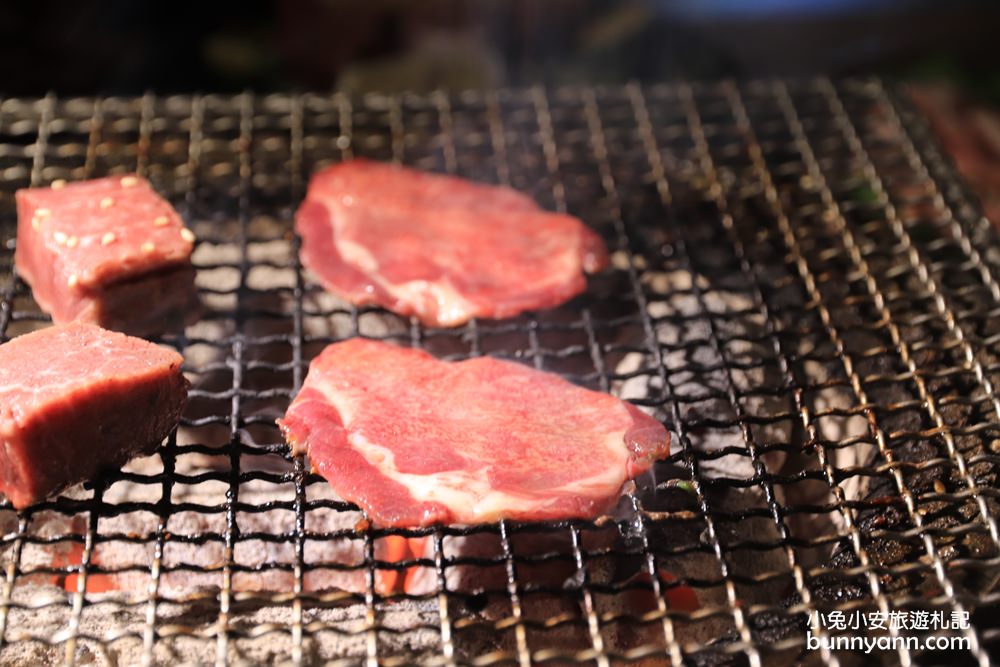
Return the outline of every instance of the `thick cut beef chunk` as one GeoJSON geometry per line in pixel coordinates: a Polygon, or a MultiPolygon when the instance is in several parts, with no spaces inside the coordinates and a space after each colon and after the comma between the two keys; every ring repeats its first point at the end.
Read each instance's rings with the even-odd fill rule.
{"type": "Polygon", "coordinates": [[[354,339],[328,346],[312,363],[305,384],[280,423],[294,453],[306,452],[317,469],[340,496],[361,506],[377,525],[392,527],[413,527],[438,523],[479,524],[503,519],[536,520],[595,517],[615,503],[626,480],[648,469],[654,460],[668,453],[669,437],[662,424],[614,396],[580,388],[557,376],[515,363],[484,357],[458,362],[442,362],[421,351],[363,339],[354,339]]]}
{"type": "Polygon", "coordinates": [[[541,210],[530,198],[509,188],[486,185],[387,164],[356,160],[326,168],[312,178],[306,200],[296,214],[296,228],[302,239],[302,261],[330,291],[357,305],[376,304],[402,315],[415,316],[429,326],[455,327],[475,317],[503,319],[525,311],[558,306],[586,289],[585,273],[600,271],[608,262],[603,241],[577,218],[541,210]]]}
{"type": "Polygon", "coordinates": [[[0,489],[19,510],[72,484],[90,479],[102,469],[118,467],[136,455],[152,453],[178,421],[186,401],[188,384],[181,372],[181,356],[173,352],[143,340],[82,323],[52,326],[14,339],[0,348],[0,489]]]}
{"type": "Polygon", "coordinates": [[[191,260],[194,238],[172,206],[152,189],[147,181],[130,174],[44,188],[25,189],[17,191],[18,225],[16,264],[19,274],[31,285],[36,302],[58,323],[81,321],[138,335],[154,335],[184,322],[198,309],[191,260]]]}

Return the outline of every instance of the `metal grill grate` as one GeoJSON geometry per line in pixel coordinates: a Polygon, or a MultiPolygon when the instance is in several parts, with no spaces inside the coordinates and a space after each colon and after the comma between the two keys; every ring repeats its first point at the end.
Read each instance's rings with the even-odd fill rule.
{"type": "MultiPolygon", "coordinates": [[[[21,513],[0,509],[4,571],[0,600],[0,661],[128,664],[265,662],[356,664],[698,664],[791,663],[806,656],[806,620],[813,611],[971,612],[966,650],[947,652],[904,646],[879,654],[886,663],[989,663],[1000,638],[996,617],[999,544],[996,521],[1000,442],[1000,251],[995,236],[907,103],[876,80],[689,84],[398,96],[286,95],[0,100],[0,235],[5,242],[0,329],[5,339],[46,324],[25,286],[12,273],[15,189],[136,169],[173,201],[200,239],[194,256],[205,312],[201,322],[164,341],[182,351],[194,388],[188,413],[161,453],[21,513]],[[303,380],[308,361],[327,343],[355,335],[382,337],[451,358],[488,354],[518,359],[632,400],[665,420],[674,435],[674,454],[601,521],[377,531],[288,453],[274,424],[303,380]],[[353,309],[325,294],[301,269],[290,221],[313,170],[349,156],[366,156],[518,187],[547,207],[578,215],[602,234],[614,252],[613,269],[592,280],[588,294],[559,309],[501,322],[478,321],[458,330],[430,330],[377,309],[353,309]],[[391,535],[429,537],[427,554],[398,563],[375,558],[391,535]],[[379,595],[377,581],[389,571],[424,579],[428,593],[379,595]]],[[[848,666],[866,658],[859,652],[823,649],[811,658],[848,666]]]]}

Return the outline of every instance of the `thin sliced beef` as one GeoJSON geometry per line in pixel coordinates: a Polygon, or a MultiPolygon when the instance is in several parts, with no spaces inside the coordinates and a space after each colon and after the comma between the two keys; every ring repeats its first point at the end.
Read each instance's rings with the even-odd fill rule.
{"type": "Polygon", "coordinates": [[[484,357],[458,362],[442,362],[421,351],[360,338],[330,345],[312,363],[304,386],[279,424],[295,453],[308,453],[315,469],[328,479],[338,495],[361,506],[375,523],[384,526],[410,527],[442,523],[476,524],[502,519],[535,520],[593,517],[608,509],[617,499],[624,481],[648,469],[654,460],[668,453],[669,438],[662,424],[613,396],[580,388],[557,376],[514,363],[484,357]]]}
{"type": "Polygon", "coordinates": [[[194,238],[172,206],[152,189],[148,182],[134,175],[103,178],[54,187],[25,189],[17,191],[18,225],[16,264],[19,274],[31,285],[36,302],[58,323],[81,321],[138,335],[152,335],[188,320],[197,307],[193,270],[190,261],[194,238]]]}
{"type": "Polygon", "coordinates": [[[0,347],[0,489],[17,509],[23,508],[75,483],[93,478],[102,469],[118,467],[136,455],[152,453],[177,423],[186,401],[188,384],[181,372],[181,358],[178,354],[142,340],[81,323],[51,327],[19,337],[0,347]]]}
{"type": "Polygon", "coordinates": [[[457,208],[470,210],[535,211],[540,209],[532,198],[511,188],[486,184],[363,159],[355,159],[327,168],[315,174],[309,186],[317,190],[317,194],[328,196],[351,197],[351,203],[361,206],[387,206],[417,211],[420,207],[442,208],[457,208]]]}
{"type": "Polygon", "coordinates": [[[576,218],[541,210],[529,197],[508,188],[480,184],[391,165],[356,160],[327,168],[312,178],[307,197],[297,213],[295,226],[302,239],[302,260],[327,289],[357,305],[377,304],[404,316],[415,316],[429,326],[457,326],[474,317],[504,319],[528,310],[555,307],[587,289],[584,274],[599,271],[608,263],[603,241],[576,218]]]}

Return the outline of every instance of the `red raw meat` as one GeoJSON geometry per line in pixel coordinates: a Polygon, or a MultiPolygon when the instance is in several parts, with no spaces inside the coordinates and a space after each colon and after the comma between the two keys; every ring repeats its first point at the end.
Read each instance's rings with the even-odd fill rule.
{"type": "Polygon", "coordinates": [[[669,438],[663,426],[631,405],[609,395],[580,388],[555,375],[510,362],[485,357],[446,363],[418,350],[362,339],[354,339],[328,346],[312,363],[305,384],[280,423],[294,453],[309,453],[312,464],[343,498],[359,504],[378,525],[410,527],[441,523],[476,524],[502,519],[537,520],[597,516],[617,500],[624,481],[648,469],[654,460],[668,453],[669,438]]]}
{"type": "Polygon", "coordinates": [[[136,455],[152,453],[177,423],[186,401],[188,384],[181,372],[182,359],[177,353],[136,338],[79,322],[51,327],[21,336],[0,347],[0,489],[17,509],[23,508],[69,485],[91,478],[102,469],[118,467],[136,455]]]}
{"type": "Polygon", "coordinates": [[[193,268],[190,262],[194,238],[172,206],[152,189],[147,181],[130,174],[44,188],[25,189],[17,191],[18,225],[16,264],[19,274],[31,285],[35,300],[59,323],[77,320],[140,335],[154,334],[183,321],[196,309],[193,268]]]}
{"type": "Polygon", "coordinates": [[[415,316],[429,326],[457,326],[474,317],[508,318],[524,311],[557,306],[586,289],[584,274],[603,270],[608,260],[603,241],[577,218],[541,210],[530,198],[509,188],[474,183],[454,177],[430,174],[393,165],[356,160],[326,168],[312,178],[306,200],[296,214],[296,228],[302,239],[302,260],[329,290],[358,305],[377,304],[402,315],[415,316]]]}

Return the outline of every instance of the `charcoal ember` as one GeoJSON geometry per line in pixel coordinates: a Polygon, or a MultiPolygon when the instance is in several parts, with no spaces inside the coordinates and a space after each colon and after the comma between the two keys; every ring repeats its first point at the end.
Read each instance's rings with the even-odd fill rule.
{"type": "MultiPolygon", "coordinates": [[[[547,587],[557,590],[565,586],[572,586],[572,580],[579,572],[574,556],[573,541],[569,527],[553,530],[549,527],[525,524],[510,529],[508,539],[509,553],[504,547],[499,530],[493,527],[472,531],[465,535],[445,535],[441,540],[442,554],[445,564],[445,584],[448,590],[470,594],[507,595],[508,567],[513,564],[518,585],[547,587]]],[[[598,551],[607,548],[616,538],[618,530],[613,524],[594,528],[586,523],[580,531],[579,543],[582,552],[598,551]]],[[[431,593],[440,589],[437,570],[430,567],[416,567],[407,582],[406,592],[417,595],[431,593]]],[[[436,555],[435,540],[429,539],[424,542],[421,558],[433,561],[436,555]]]]}
{"type": "MultiPolygon", "coordinates": [[[[742,340],[762,340],[765,332],[747,293],[718,288],[703,277],[679,271],[643,276],[662,300],[650,304],[658,339],[665,345],[664,360],[672,391],[665,391],[648,355],[633,352],[615,370],[622,379],[617,389],[623,397],[666,396],[684,399],[679,404],[682,423],[711,422],[712,428],[687,428],[707,498],[714,512],[758,510],[741,521],[717,521],[717,536],[721,547],[738,545],[726,556],[730,575],[762,583],[736,584],[741,604],[788,605],[796,598],[789,573],[790,566],[782,548],[751,549],[745,543],[779,545],[785,540],[772,519],[743,433],[737,425],[737,414],[725,396],[731,388],[737,391],[743,413],[750,416],[789,413],[795,418],[750,425],[756,446],[801,442],[805,437],[789,392],[740,394],[747,389],[784,386],[777,365],[754,360],[773,358],[773,352],[742,340]],[[715,331],[722,336],[727,358],[722,358],[711,343],[712,330],[706,312],[715,314],[715,331]],[[706,395],[706,387],[720,399],[691,400],[706,395]],[[694,287],[703,293],[700,302],[694,287]],[[700,370],[690,374],[692,364],[700,370]]],[[[861,437],[868,431],[864,416],[846,414],[854,400],[847,388],[835,387],[808,396],[810,413],[830,415],[813,421],[817,437],[830,444],[861,437]]],[[[686,580],[717,583],[693,587],[702,608],[729,609],[717,558],[711,550],[658,559],[658,565],[686,580]]],[[[760,641],[773,642],[805,631],[805,616],[776,612],[750,617],[751,630],[760,641]]],[[[816,455],[793,446],[772,449],[758,458],[764,471],[790,475],[816,466],[816,455]]],[[[774,486],[775,500],[782,507],[821,504],[831,496],[827,482],[814,482],[774,486]]],[[[786,514],[785,524],[792,534],[808,538],[832,533],[843,528],[839,514],[786,514]]],[[[835,470],[860,468],[871,460],[871,450],[859,447],[827,447],[830,464],[835,470]]],[[[802,340],[801,373],[819,383],[836,374],[837,366],[808,359],[810,341],[802,340]]],[[[857,500],[866,490],[865,476],[850,476],[842,486],[846,500],[857,500]]],[[[722,621],[701,640],[738,637],[732,618],[721,616],[722,621]]],[[[658,480],[682,481],[691,474],[684,468],[661,464],[656,471],[658,480]]],[[[827,560],[821,548],[798,553],[799,565],[816,566],[827,560]]],[[[704,535],[688,535],[674,527],[669,532],[672,543],[700,545],[704,535]]],[[[645,628],[635,641],[654,640],[662,631],[658,625],[645,628]]],[[[681,464],[687,459],[678,451],[671,459],[681,464]]],[[[655,411],[667,418],[665,406],[655,411]]],[[[795,652],[790,651],[783,659],[792,660],[795,652]]]]}
{"type": "MultiPolygon", "coordinates": [[[[646,645],[666,647],[663,626],[657,618],[638,620],[658,608],[644,573],[647,560],[629,527],[635,519],[624,505],[619,507],[617,521],[596,530],[588,525],[580,531],[582,570],[574,562],[570,531],[537,530],[528,525],[511,530],[510,542],[523,614],[529,618],[546,619],[564,616],[570,619],[585,618],[584,590],[590,594],[597,615],[618,620],[603,623],[602,638],[608,647],[622,652],[646,645]]],[[[680,497],[656,506],[663,511],[671,505],[677,519],[660,519],[647,530],[651,545],[676,545],[676,553],[655,556],[656,569],[664,575],[661,584],[667,593],[667,607],[676,606],[681,611],[729,608],[722,576],[713,548],[704,540],[704,523],[693,518],[691,493],[679,490],[680,497]]],[[[485,530],[468,535],[442,538],[447,591],[471,594],[467,610],[473,617],[495,622],[510,614],[507,563],[499,535],[485,530]]],[[[707,643],[735,631],[732,617],[724,614],[674,623],[673,634],[681,643],[707,643]]],[[[734,550],[731,568],[747,578],[780,568],[783,555],[768,553],[765,558],[745,550],[734,550]]],[[[577,647],[591,641],[584,623],[568,623],[560,628],[532,632],[547,646],[577,647]]],[[[725,548],[767,534],[768,521],[737,521],[720,536],[725,548]]],[[[436,568],[419,565],[407,581],[407,593],[429,595],[441,591],[436,568]]],[[[779,586],[770,591],[751,586],[739,588],[741,602],[775,604],[784,594],[779,586]]],[[[730,500],[716,499],[717,505],[731,512],[741,499],[733,493],[730,500]]],[[[435,554],[432,541],[425,542],[424,560],[433,562],[435,554]]]]}
{"type": "MultiPolygon", "coordinates": [[[[142,663],[143,642],[114,639],[124,632],[142,637],[148,600],[157,600],[157,622],[162,626],[180,624],[197,633],[210,633],[218,618],[217,597],[223,586],[221,572],[226,558],[221,537],[225,529],[224,512],[201,513],[179,509],[168,517],[160,575],[154,580],[152,568],[159,518],[153,513],[138,510],[100,517],[86,586],[88,602],[81,617],[80,633],[101,638],[106,646],[85,640],[78,643],[77,660],[100,665],[142,663]],[[219,535],[215,541],[186,543],[184,536],[219,535]]],[[[9,633],[0,664],[60,664],[66,651],[62,643],[51,646],[30,637],[49,638],[68,626],[72,613],[71,596],[82,585],[78,576],[88,524],[86,510],[92,492],[76,486],[63,494],[67,502],[78,502],[81,511],[73,515],[46,509],[33,513],[18,564],[20,572],[13,589],[13,602],[28,606],[11,608],[10,619],[19,629],[9,633]]],[[[365,606],[336,594],[347,589],[363,595],[366,585],[362,536],[355,532],[361,513],[315,508],[308,511],[308,530],[344,538],[306,542],[303,588],[307,595],[335,595],[334,603],[305,603],[307,618],[321,629],[304,639],[305,654],[314,662],[365,655],[365,606]]],[[[285,537],[276,542],[249,539],[237,540],[231,592],[256,595],[255,601],[234,602],[229,627],[248,630],[267,623],[291,625],[293,613],[287,600],[270,600],[295,588],[292,570],[296,561],[293,539],[285,537]]],[[[398,631],[379,633],[379,651],[418,657],[440,653],[440,634],[431,629],[439,613],[434,601],[395,599],[377,605],[381,625],[398,631]]],[[[182,636],[161,638],[153,648],[154,663],[199,664],[215,660],[215,651],[182,636]]],[[[291,654],[292,642],[288,634],[241,640],[231,659],[263,664],[291,654]]],[[[290,535],[295,531],[292,512],[265,511],[239,513],[238,524],[242,534],[290,535]]],[[[125,480],[112,484],[102,495],[108,506],[125,507],[134,502],[156,503],[159,485],[144,485],[125,480]]],[[[227,485],[208,484],[201,488],[179,490],[175,500],[182,507],[224,508],[227,485]]],[[[258,508],[283,495],[259,480],[241,484],[240,501],[258,508]]],[[[162,470],[157,456],[132,461],[125,472],[148,475],[162,470]]],[[[325,482],[309,485],[310,500],[329,499],[325,482]]],[[[466,646],[473,656],[491,650],[493,645],[485,640],[466,646]]],[[[3,516],[5,530],[16,530],[16,518],[9,512],[3,516]]],[[[194,472],[182,467],[178,474],[194,472]]]]}
{"type": "MultiPolygon", "coordinates": [[[[79,663],[107,667],[140,664],[147,655],[153,664],[212,664],[216,659],[216,642],[196,642],[190,635],[165,633],[147,651],[142,639],[147,622],[147,605],[134,603],[141,597],[117,591],[96,595],[91,592],[79,618],[79,637],[73,658],[79,663]]],[[[56,639],[69,626],[73,611],[69,593],[53,585],[33,585],[14,588],[9,620],[13,625],[7,634],[0,665],[52,665],[65,663],[66,645],[56,639]]],[[[271,624],[289,627],[294,623],[294,610],[288,603],[235,603],[228,617],[229,629],[249,635],[229,643],[226,660],[233,664],[271,664],[283,660],[293,652],[294,641],[290,633],[270,633],[254,637],[253,630],[271,624]]],[[[364,605],[314,606],[305,611],[313,630],[301,640],[304,658],[308,665],[342,659],[363,660],[367,652],[366,609],[364,605]]],[[[380,625],[388,630],[378,633],[377,650],[381,653],[410,656],[414,660],[428,659],[441,654],[440,632],[434,628],[439,612],[435,602],[404,600],[375,606],[380,625]]],[[[157,622],[160,627],[183,626],[192,633],[211,635],[219,621],[218,604],[211,601],[176,603],[160,599],[157,605],[157,622]]],[[[463,646],[472,656],[490,652],[496,643],[485,640],[463,646]]]]}
{"type": "MultiPolygon", "coordinates": [[[[179,509],[165,517],[161,572],[155,583],[158,594],[174,600],[196,599],[223,586],[222,569],[226,562],[224,540],[228,485],[204,484],[178,489],[174,499],[180,506],[204,509],[179,509]]],[[[115,513],[100,519],[90,560],[98,580],[88,588],[144,595],[153,590],[154,581],[150,568],[156,552],[161,518],[154,512],[135,510],[115,513]]],[[[237,591],[284,591],[295,587],[296,546],[294,541],[295,515],[291,511],[266,510],[238,512],[237,525],[241,535],[251,536],[236,540],[232,588],[237,591]],[[253,538],[254,534],[275,537],[271,539],[253,538]]],[[[347,590],[364,593],[365,581],[363,538],[355,531],[362,514],[318,507],[309,511],[307,529],[332,537],[328,539],[305,541],[303,587],[307,591],[347,590]]],[[[20,565],[27,575],[19,580],[24,583],[55,583],[75,591],[76,577],[40,571],[53,568],[76,568],[81,562],[82,548],[88,528],[85,511],[71,515],[46,510],[35,514],[28,528],[32,540],[22,548],[20,565]],[[54,536],[65,539],[47,544],[54,536]]],[[[155,507],[160,493],[159,487],[123,481],[112,484],[103,494],[102,501],[110,506],[125,508],[138,502],[155,507]]],[[[253,507],[265,507],[289,492],[254,479],[240,486],[240,502],[253,507]]],[[[162,469],[156,456],[135,460],[126,467],[126,473],[153,476],[162,469]]],[[[308,496],[312,502],[335,499],[325,484],[312,484],[308,496]]],[[[70,490],[65,497],[81,497],[81,510],[86,509],[88,492],[81,488],[70,490]]],[[[182,466],[178,474],[195,472],[182,466]]]]}
{"type": "MultiPolygon", "coordinates": [[[[727,572],[723,571],[696,499],[690,491],[668,487],[646,497],[640,492],[643,508],[650,513],[645,530],[666,606],[674,612],[699,612],[695,618],[674,618],[672,630],[678,641],[710,644],[721,637],[738,636],[725,583],[727,577],[735,581],[738,603],[744,607],[779,604],[788,594],[790,576],[779,576],[789,568],[782,549],[747,549],[748,543],[779,544],[780,540],[773,520],[765,517],[746,517],[731,521],[715,521],[716,538],[725,555],[727,572]],[[722,612],[717,615],[702,616],[710,611],[722,612]]],[[[613,644],[624,651],[648,644],[665,646],[664,628],[655,615],[641,622],[637,619],[657,611],[658,605],[651,588],[647,559],[636,536],[627,534],[611,550],[609,583],[618,584],[614,594],[596,594],[596,606],[602,615],[621,617],[622,621],[607,625],[613,644]]],[[[746,495],[736,489],[710,491],[713,512],[736,517],[745,507],[746,495]]]]}
{"type": "MultiPolygon", "coordinates": [[[[926,409],[880,411],[878,425],[889,438],[887,444],[893,460],[898,464],[915,464],[901,469],[902,484],[916,497],[916,509],[924,526],[933,532],[934,549],[944,562],[967,557],[993,557],[998,550],[982,521],[979,505],[973,497],[954,499],[948,495],[967,487],[956,465],[918,465],[935,459],[954,460],[943,437],[939,435],[925,436],[922,432],[937,426],[926,409]],[[947,529],[979,524],[978,529],[953,537],[947,529]]],[[[858,516],[858,528],[866,538],[865,546],[875,564],[887,567],[929,558],[921,538],[898,539],[876,531],[902,532],[914,528],[914,522],[902,499],[899,483],[893,475],[884,472],[869,479],[858,516]]],[[[981,405],[942,401],[940,397],[973,395],[980,390],[974,374],[947,373],[929,377],[924,385],[940,404],[939,413],[943,422],[958,432],[952,437],[956,448],[967,462],[990,452],[991,435],[987,432],[960,432],[966,427],[990,419],[981,405]]],[[[932,597],[942,589],[932,569],[927,570],[886,575],[884,583],[888,590],[920,591],[932,597]]],[[[906,383],[873,383],[868,391],[870,400],[880,405],[898,405],[918,398],[916,388],[906,383]]],[[[985,570],[958,568],[948,572],[953,584],[971,591],[991,590],[997,585],[999,574],[985,570]]],[[[871,377],[891,376],[899,367],[890,357],[878,356],[858,361],[858,372],[871,377]]],[[[914,361],[923,367],[948,367],[947,349],[937,346],[924,346],[914,352],[914,361]]],[[[988,458],[968,467],[974,482],[984,488],[995,486],[998,466],[988,458]]],[[[916,340],[934,335],[929,325],[914,327],[908,334],[916,340]]],[[[1000,505],[994,497],[987,496],[985,500],[989,514],[996,518],[1000,505]]],[[[889,460],[879,451],[868,466],[885,465],[889,460]]],[[[991,353],[980,351],[982,363],[996,363],[991,353]]],[[[852,341],[852,345],[871,344],[868,340],[852,341]]]]}
{"type": "MultiPolygon", "coordinates": [[[[66,575],[62,570],[79,561],[86,527],[86,520],[83,514],[76,514],[48,509],[42,509],[31,513],[25,527],[18,563],[21,574],[17,581],[25,587],[56,584],[65,580],[66,575]]],[[[12,510],[5,510],[0,515],[0,528],[5,536],[12,538],[19,533],[19,523],[17,515],[12,510]]],[[[80,485],[61,492],[61,497],[70,501],[79,500],[82,507],[87,494],[80,485]]],[[[6,563],[13,558],[16,551],[16,545],[13,539],[8,539],[0,551],[6,563]]]]}
{"type": "MultiPolygon", "coordinates": [[[[817,602],[831,604],[842,604],[862,599],[871,593],[863,576],[842,574],[841,570],[856,567],[858,560],[848,541],[844,540],[837,544],[826,566],[827,571],[820,574],[811,581],[809,586],[813,599],[817,602]]],[[[804,634],[809,626],[809,618],[803,613],[795,614],[771,612],[766,612],[756,616],[750,623],[754,633],[764,641],[775,642],[788,638],[796,634],[804,634]]],[[[780,605],[786,609],[802,603],[802,597],[795,591],[781,601],[780,605]]]]}
{"type": "MultiPolygon", "coordinates": [[[[858,512],[857,527],[863,538],[863,545],[873,565],[890,569],[881,579],[882,591],[889,593],[907,593],[918,591],[927,596],[940,595],[940,585],[931,569],[921,571],[893,572],[893,567],[928,558],[924,544],[919,537],[903,539],[890,536],[885,532],[899,533],[912,530],[914,525],[900,494],[897,481],[888,472],[867,478],[858,499],[862,508],[858,512]]],[[[904,483],[915,494],[924,526],[932,530],[959,527],[979,519],[979,509],[973,499],[955,501],[923,498],[928,494],[940,494],[965,487],[955,469],[947,466],[922,466],[904,470],[904,483]]],[[[816,601],[836,604],[859,600],[871,596],[869,585],[863,576],[847,576],[841,571],[859,566],[857,555],[848,540],[838,542],[822,573],[815,577],[810,587],[816,601]]],[[[936,550],[944,562],[963,557],[989,557],[997,551],[984,526],[982,530],[968,532],[960,539],[938,534],[934,538],[936,550]]],[[[889,443],[896,462],[917,463],[947,456],[944,442],[939,438],[905,436],[889,443]]],[[[887,433],[917,433],[927,425],[928,416],[915,411],[895,411],[879,415],[879,426],[887,433]]],[[[974,570],[954,569],[948,572],[953,583],[975,590],[990,590],[996,585],[996,574],[974,570]]],[[[869,399],[882,404],[899,404],[911,398],[902,384],[871,384],[869,399]]],[[[979,420],[968,405],[952,404],[942,406],[942,414],[946,422],[959,426],[979,420]]],[[[958,436],[955,441],[964,456],[972,458],[989,449],[989,438],[958,436]]],[[[858,372],[871,377],[891,375],[892,367],[887,359],[877,358],[859,360],[858,372]]],[[[971,393],[975,388],[962,385],[961,378],[947,377],[929,381],[929,387],[936,393],[958,392],[971,393]]],[[[995,483],[996,470],[994,465],[984,461],[977,465],[972,478],[986,487],[995,483]]],[[[921,364],[941,364],[940,352],[926,347],[919,354],[921,364]]],[[[880,452],[867,462],[868,467],[887,463],[880,452]]],[[[991,498],[986,501],[992,514],[996,512],[996,502],[991,498]]],[[[794,594],[786,603],[790,605],[802,601],[794,594]]],[[[850,340],[857,345],[871,343],[850,340]]]]}
{"type": "MultiPolygon", "coordinates": [[[[775,369],[765,366],[747,369],[732,363],[733,359],[752,354],[753,350],[738,340],[729,341],[728,336],[747,338],[762,333],[759,323],[742,320],[739,314],[749,312],[754,305],[745,293],[716,288],[703,276],[678,270],[670,272],[645,271],[642,276],[643,283],[660,299],[649,304],[649,313],[656,323],[657,340],[663,349],[664,370],[671,386],[665,388],[648,353],[631,352],[616,368],[616,376],[622,378],[613,389],[624,398],[661,397],[663,404],[651,411],[670,423],[674,419],[665,404],[677,399],[682,424],[696,424],[684,429],[698,462],[698,475],[705,480],[723,480],[743,483],[756,479],[757,474],[733,406],[726,396],[730,390],[738,392],[763,384],[775,384],[775,369]],[[706,312],[716,313],[716,333],[723,337],[726,357],[722,357],[711,341],[713,331],[706,312]],[[719,331],[723,319],[735,320],[728,333],[719,331]]],[[[774,397],[752,395],[741,400],[741,408],[745,415],[764,415],[787,409],[787,401],[774,397]]],[[[753,428],[751,432],[757,444],[785,441],[789,439],[787,428],[780,424],[753,428]]],[[[779,450],[761,455],[761,462],[769,469],[780,469],[785,454],[779,450]]],[[[677,467],[670,470],[660,465],[657,476],[691,474],[677,467]]],[[[743,492],[730,485],[719,485],[738,495],[743,492]]],[[[681,447],[675,437],[672,449],[677,450],[681,447]]],[[[671,458],[682,461],[683,455],[679,452],[671,458]]]]}
{"type": "MultiPolygon", "coordinates": [[[[756,470],[728,393],[734,391],[760,454],[760,461],[768,471],[801,470],[801,458],[787,459],[792,448],[765,448],[776,443],[791,443],[800,436],[796,419],[768,420],[768,416],[797,412],[788,391],[760,392],[760,387],[783,387],[785,382],[767,342],[750,342],[765,339],[766,331],[747,292],[713,285],[706,277],[681,270],[666,272],[645,271],[641,277],[645,287],[659,297],[648,306],[655,323],[657,339],[663,351],[664,369],[672,387],[665,388],[649,352],[631,352],[617,366],[615,392],[624,398],[645,399],[658,398],[659,407],[647,409],[668,422],[674,420],[666,405],[672,400],[679,400],[680,421],[690,425],[686,432],[698,459],[699,473],[709,479],[756,480],[756,470]],[[712,343],[713,325],[724,357],[712,343]],[[753,417],[764,417],[758,424],[753,417]]],[[[819,438],[833,442],[864,434],[866,424],[863,417],[854,416],[841,419],[825,419],[816,425],[819,438]]],[[[812,412],[851,407],[849,391],[837,389],[816,395],[812,412]]],[[[844,448],[829,452],[835,468],[860,464],[865,460],[856,449],[844,448]]],[[[806,361],[801,371],[807,376],[824,380],[831,371],[816,361],[806,361]]],[[[857,497],[860,487],[858,482],[847,488],[848,498],[857,497]]],[[[808,496],[787,498],[788,504],[808,501],[808,496]]],[[[635,335],[633,346],[644,346],[642,338],[635,335]]],[[[776,487],[777,494],[788,493],[784,487],[776,487]]],[[[618,253],[611,258],[615,263],[622,261],[618,253]]]]}
{"type": "MultiPolygon", "coordinates": [[[[187,510],[176,511],[167,518],[162,561],[163,571],[158,580],[158,594],[178,601],[223,588],[222,569],[226,562],[226,548],[222,537],[226,531],[226,513],[216,508],[210,512],[187,510]],[[206,535],[217,536],[210,540],[199,539],[206,535]]],[[[286,591],[295,587],[296,548],[294,511],[266,510],[238,512],[236,524],[241,537],[234,545],[232,587],[236,591],[286,591]]],[[[363,539],[355,531],[361,513],[317,508],[309,512],[308,530],[332,537],[320,540],[304,540],[303,561],[306,566],[302,579],[303,591],[345,590],[364,593],[365,584],[363,539]]],[[[99,543],[94,550],[93,561],[104,569],[120,573],[112,576],[113,587],[123,590],[143,590],[153,583],[145,569],[153,560],[156,544],[153,538],[139,544],[116,540],[99,543]]],[[[151,538],[157,534],[155,517],[147,514],[144,524],[137,525],[137,512],[107,517],[101,521],[101,532],[107,534],[134,534],[140,530],[151,538]]],[[[174,501],[185,506],[220,508],[225,507],[228,489],[219,484],[206,489],[186,489],[178,494],[174,501]]],[[[253,507],[265,507],[288,492],[274,489],[271,483],[253,480],[240,485],[240,503],[253,507]]],[[[120,503],[135,502],[135,489],[116,489],[117,485],[109,491],[106,501],[120,503]]],[[[335,498],[324,485],[309,487],[310,501],[335,498]]]]}

